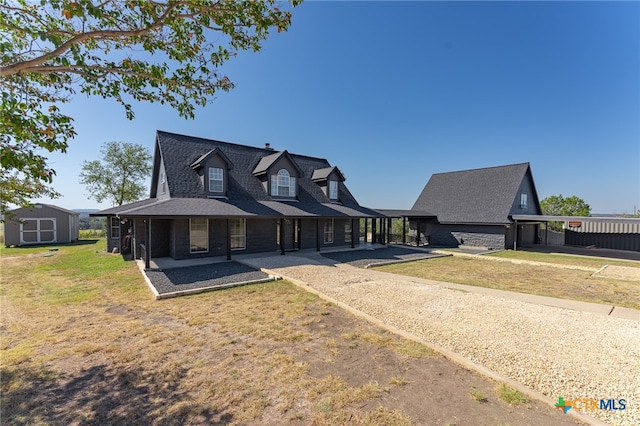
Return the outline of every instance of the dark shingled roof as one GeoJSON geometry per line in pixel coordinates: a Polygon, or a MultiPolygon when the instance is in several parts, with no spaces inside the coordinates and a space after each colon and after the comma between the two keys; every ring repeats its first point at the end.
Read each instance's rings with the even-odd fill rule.
{"type": "Polygon", "coordinates": [[[435,174],[430,179],[411,209],[433,212],[441,223],[492,224],[505,224],[510,223],[509,216],[512,206],[521,184],[527,173],[530,173],[529,162],[511,165],[435,174]]]}
{"type": "Polygon", "coordinates": [[[204,162],[210,157],[215,154],[220,156],[226,163],[228,168],[231,169],[233,168],[233,164],[223,152],[219,148],[215,148],[208,152],[209,153],[204,154],[193,163],[190,166],[194,169],[201,167],[204,162]]]}
{"type": "Polygon", "coordinates": [[[253,171],[253,175],[260,175],[266,173],[271,166],[279,159],[284,156],[291,158],[293,164],[298,170],[302,178],[303,172],[298,166],[289,153],[285,149],[285,151],[278,152],[273,154],[262,157],[258,163],[253,171]]]}
{"type": "Polygon", "coordinates": [[[317,181],[322,181],[327,180],[330,174],[335,170],[339,176],[342,182],[346,180],[344,176],[338,168],[334,166],[335,167],[331,167],[320,169],[318,169],[314,170],[312,177],[312,181],[316,182],[317,181]]]}
{"type": "MultiPolygon", "coordinates": [[[[94,214],[101,216],[115,214],[133,216],[197,216],[220,217],[224,216],[247,217],[256,216],[277,217],[377,217],[382,215],[372,210],[361,207],[343,183],[339,183],[339,204],[332,203],[319,186],[311,178],[315,170],[331,168],[327,160],[288,153],[284,151],[276,153],[272,150],[158,131],[156,153],[161,157],[165,167],[166,181],[171,198],[162,200],[154,198],[105,210],[94,214]],[[282,155],[288,156],[300,170],[301,178],[297,179],[298,189],[297,199],[292,201],[275,200],[265,190],[259,178],[254,175],[255,170],[263,172],[282,155]],[[226,197],[211,199],[204,189],[200,175],[190,167],[213,150],[222,152],[233,166],[228,172],[226,197]]],[[[152,181],[151,195],[156,193],[157,177],[160,161],[154,161],[154,177],[152,181]]]]}

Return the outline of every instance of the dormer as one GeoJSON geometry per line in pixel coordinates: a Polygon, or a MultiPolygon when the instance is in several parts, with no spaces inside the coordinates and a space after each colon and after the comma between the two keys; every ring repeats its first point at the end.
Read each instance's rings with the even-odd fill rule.
{"type": "Polygon", "coordinates": [[[262,157],[252,172],[260,180],[266,192],[272,197],[278,199],[295,199],[298,194],[298,179],[304,176],[302,171],[289,153],[286,150],[262,157]]]}
{"type": "Polygon", "coordinates": [[[233,164],[229,159],[218,147],[204,154],[192,163],[190,167],[199,174],[204,190],[205,196],[212,198],[221,197],[225,197],[228,186],[228,179],[229,171],[233,168],[233,164]]]}
{"type": "Polygon", "coordinates": [[[312,177],[312,181],[319,185],[327,197],[332,202],[339,202],[339,183],[345,181],[345,177],[336,166],[314,170],[312,177]]]}

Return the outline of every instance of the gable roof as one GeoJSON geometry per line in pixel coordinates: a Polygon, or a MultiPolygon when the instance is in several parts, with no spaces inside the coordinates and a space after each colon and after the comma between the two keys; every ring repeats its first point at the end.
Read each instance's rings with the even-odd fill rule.
{"type": "Polygon", "coordinates": [[[311,180],[315,182],[327,180],[330,175],[335,170],[338,175],[340,180],[343,182],[346,180],[344,176],[340,170],[336,166],[320,169],[314,170],[311,180]]]}
{"type": "MultiPolygon", "coordinates": [[[[531,174],[529,163],[517,164],[461,171],[434,174],[429,180],[411,210],[421,210],[435,213],[440,223],[493,224],[506,224],[510,223],[509,215],[521,184],[527,175],[531,180],[531,185],[535,193],[535,188],[531,174]]],[[[537,193],[535,197],[537,204],[537,193]]]]}
{"type": "Polygon", "coordinates": [[[11,210],[6,213],[11,214],[16,214],[19,212],[27,210],[31,211],[37,208],[36,206],[41,206],[60,211],[67,214],[71,215],[75,215],[79,216],[80,213],[60,207],[55,205],[42,203],[36,202],[38,203],[33,203],[33,205],[29,207],[21,207],[11,210]]]}
{"type": "Polygon", "coordinates": [[[298,172],[301,178],[303,173],[299,166],[289,153],[286,150],[262,157],[254,169],[252,173],[256,176],[266,173],[271,166],[278,161],[281,157],[287,157],[291,162],[298,172]]]}
{"type": "Polygon", "coordinates": [[[202,166],[205,161],[214,155],[220,156],[227,165],[228,169],[233,169],[233,164],[225,154],[217,147],[204,154],[190,165],[191,168],[196,169],[202,166]]]}
{"type": "Polygon", "coordinates": [[[377,212],[360,206],[344,184],[339,183],[340,205],[333,205],[320,186],[311,180],[314,170],[331,168],[328,160],[283,152],[274,153],[271,149],[253,147],[225,142],[158,131],[156,137],[156,149],[151,194],[156,194],[159,170],[163,163],[170,199],[150,199],[101,211],[95,215],[164,216],[250,217],[254,216],[271,217],[366,217],[381,216],[377,212]],[[299,169],[301,178],[297,179],[298,190],[297,199],[290,201],[275,201],[266,191],[259,178],[254,175],[256,170],[265,171],[283,156],[287,156],[299,169]],[[212,152],[222,152],[234,167],[228,171],[226,199],[208,199],[199,174],[191,167],[212,152]]]}

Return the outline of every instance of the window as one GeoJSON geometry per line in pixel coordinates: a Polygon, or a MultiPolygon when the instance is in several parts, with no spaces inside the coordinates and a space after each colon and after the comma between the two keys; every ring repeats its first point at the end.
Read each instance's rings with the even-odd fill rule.
{"type": "Polygon", "coordinates": [[[522,193],[521,196],[520,205],[521,209],[527,209],[527,194],[522,193]]]}
{"type": "Polygon", "coordinates": [[[278,171],[277,175],[271,175],[271,196],[292,197],[296,196],[296,177],[291,177],[288,171],[284,169],[278,171]]]}
{"type": "Polygon", "coordinates": [[[190,218],[190,253],[197,253],[208,252],[209,241],[208,240],[208,219],[204,218],[190,218]]]}
{"type": "Polygon", "coordinates": [[[338,182],[330,179],[329,184],[329,198],[332,200],[337,200],[338,198],[338,182]]]}
{"type": "Polygon", "coordinates": [[[166,180],[165,173],[163,172],[160,173],[161,193],[164,194],[166,193],[166,180]]]}
{"type": "Polygon", "coordinates": [[[220,192],[220,193],[224,191],[223,178],[224,170],[221,168],[212,167],[208,169],[209,171],[209,191],[212,192],[220,192]]]}
{"type": "Polygon", "coordinates": [[[324,243],[326,244],[333,243],[333,238],[334,220],[332,219],[328,219],[325,221],[324,230],[324,243]]]}
{"type": "Polygon", "coordinates": [[[120,238],[120,221],[118,217],[112,217],[110,223],[110,232],[111,238],[120,238]]]}
{"type": "Polygon", "coordinates": [[[246,249],[246,223],[244,218],[240,219],[231,219],[230,226],[231,230],[230,235],[231,249],[246,249]]]}
{"type": "Polygon", "coordinates": [[[345,242],[351,242],[352,240],[352,229],[351,220],[349,220],[345,223],[344,230],[345,234],[344,239],[345,242]]]}

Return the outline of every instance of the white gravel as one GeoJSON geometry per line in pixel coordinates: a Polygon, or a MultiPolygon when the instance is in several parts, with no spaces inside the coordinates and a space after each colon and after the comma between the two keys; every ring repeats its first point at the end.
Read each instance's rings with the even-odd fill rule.
{"type": "Polygon", "coordinates": [[[272,271],[280,275],[301,281],[318,291],[380,320],[458,354],[499,374],[517,381],[553,399],[563,396],[566,401],[581,398],[626,400],[626,409],[619,411],[596,410],[586,413],[608,423],[618,425],[640,425],[640,322],[590,313],[533,304],[474,293],[468,293],[445,288],[432,281],[398,276],[341,264],[332,264],[320,257],[287,255],[252,259],[247,262],[272,271]]]}

